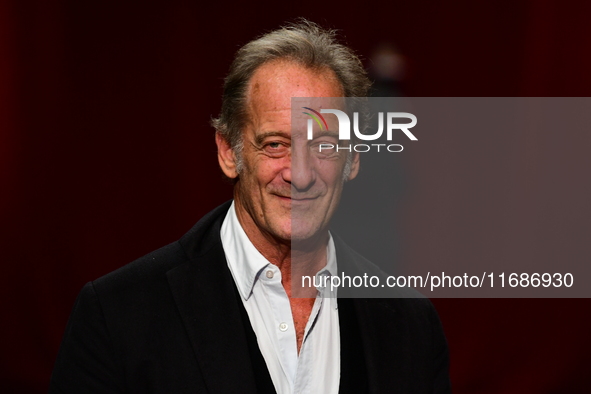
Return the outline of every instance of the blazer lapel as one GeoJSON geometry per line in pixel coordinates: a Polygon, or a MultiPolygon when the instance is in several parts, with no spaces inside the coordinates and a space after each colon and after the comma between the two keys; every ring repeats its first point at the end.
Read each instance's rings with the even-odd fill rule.
{"type": "Polygon", "coordinates": [[[205,237],[218,242],[208,242],[203,254],[195,253],[191,260],[167,272],[167,278],[177,307],[181,316],[204,379],[210,392],[215,393],[256,393],[256,386],[246,338],[244,324],[251,324],[241,317],[234,283],[227,265],[219,236],[219,227],[214,225],[208,232],[213,237],[205,237]]]}

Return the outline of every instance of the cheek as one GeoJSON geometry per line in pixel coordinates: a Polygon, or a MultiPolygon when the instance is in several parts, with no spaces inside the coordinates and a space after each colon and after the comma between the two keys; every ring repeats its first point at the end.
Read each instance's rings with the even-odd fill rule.
{"type": "Polygon", "coordinates": [[[258,163],[256,168],[257,174],[258,179],[260,184],[266,184],[278,182],[282,181],[281,173],[285,168],[289,168],[289,159],[276,159],[266,158],[258,163]]]}
{"type": "Polygon", "coordinates": [[[264,172],[264,166],[260,159],[254,154],[250,153],[250,154],[245,155],[244,166],[244,172],[243,176],[249,184],[257,184],[259,179],[261,178],[262,172],[264,172]]]}
{"type": "Polygon", "coordinates": [[[344,160],[318,160],[316,166],[316,171],[319,177],[326,187],[332,189],[341,187],[342,182],[342,178],[345,165],[344,160]]]}
{"type": "Polygon", "coordinates": [[[272,167],[258,163],[247,169],[248,173],[243,178],[243,184],[246,193],[250,194],[250,198],[256,200],[265,199],[265,195],[271,191],[279,188],[280,177],[276,177],[277,173],[272,167]]]}

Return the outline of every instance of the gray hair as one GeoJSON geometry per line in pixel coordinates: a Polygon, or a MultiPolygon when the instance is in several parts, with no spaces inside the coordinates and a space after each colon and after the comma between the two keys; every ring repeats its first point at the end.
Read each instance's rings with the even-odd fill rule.
{"type": "MultiPolygon", "coordinates": [[[[237,173],[242,171],[242,153],[243,146],[242,131],[248,119],[247,93],[250,80],[258,68],[268,62],[279,59],[292,61],[314,70],[332,70],[340,83],[345,97],[366,97],[371,84],[361,62],[352,50],[337,41],[335,30],[325,29],[314,23],[301,18],[296,22],[270,32],[248,43],[238,50],[224,83],[222,105],[219,117],[212,119],[212,125],[231,146],[237,159],[237,173]]],[[[345,166],[350,168],[350,158],[345,166]]],[[[345,173],[349,172],[346,167],[345,173]]]]}

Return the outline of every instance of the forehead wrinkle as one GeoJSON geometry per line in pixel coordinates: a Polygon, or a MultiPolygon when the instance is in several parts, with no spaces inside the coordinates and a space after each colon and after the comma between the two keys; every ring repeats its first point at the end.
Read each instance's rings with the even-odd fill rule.
{"type": "Polygon", "coordinates": [[[337,137],[339,136],[339,132],[337,131],[329,130],[325,130],[323,131],[316,132],[312,135],[316,138],[327,136],[332,137],[337,137]]]}
{"type": "Polygon", "coordinates": [[[247,115],[246,124],[253,127],[256,133],[261,119],[264,113],[275,113],[283,111],[291,111],[291,97],[287,97],[287,93],[295,97],[306,97],[296,92],[287,90],[292,83],[291,88],[300,88],[303,84],[308,90],[309,86],[316,87],[328,81],[329,86],[322,86],[322,91],[313,91],[314,95],[321,97],[325,94],[331,97],[335,97],[333,90],[338,91],[341,97],[343,93],[343,88],[334,71],[329,68],[312,68],[287,59],[276,59],[261,65],[255,70],[248,84],[246,95],[247,105],[247,115]],[[273,95],[275,100],[264,99],[273,95]],[[261,69],[265,69],[266,73],[261,74],[261,69]],[[283,107],[284,103],[289,103],[287,107],[283,107]],[[261,104],[267,107],[261,109],[261,104]]]}
{"type": "MultiPolygon", "coordinates": [[[[312,85],[316,85],[319,82],[329,82],[333,84],[332,88],[336,87],[340,94],[334,97],[342,96],[344,92],[342,85],[335,72],[331,69],[327,67],[318,68],[304,65],[289,59],[277,59],[261,64],[254,72],[248,85],[247,96],[248,101],[251,102],[255,93],[260,93],[264,88],[266,84],[274,85],[280,80],[289,80],[297,86],[295,87],[300,87],[303,82],[308,82],[312,79],[312,85]],[[261,69],[267,69],[272,71],[266,80],[260,81],[260,74],[261,69]],[[294,74],[298,77],[296,81],[291,81],[290,75],[292,78],[294,73],[289,72],[294,70],[299,71],[294,74]]],[[[305,96],[292,96],[295,97],[307,97],[305,96]]]]}

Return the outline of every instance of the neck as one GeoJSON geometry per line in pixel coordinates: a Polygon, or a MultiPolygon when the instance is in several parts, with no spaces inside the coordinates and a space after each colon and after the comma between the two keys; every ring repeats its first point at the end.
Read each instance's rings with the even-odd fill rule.
{"type": "Polygon", "coordinates": [[[289,297],[315,297],[315,289],[302,289],[298,286],[293,288],[293,295],[291,283],[302,284],[302,276],[308,276],[312,277],[327,264],[327,255],[326,250],[329,238],[327,229],[309,239],[294,241],[277,237],[272,234],[261,229],[255,222],[248,211],[235,196],[235,204],[236,212],[239,222],[249,239],[258,251],[270,262],[280,269],[282,276],[282,283],[289,297]]]}

